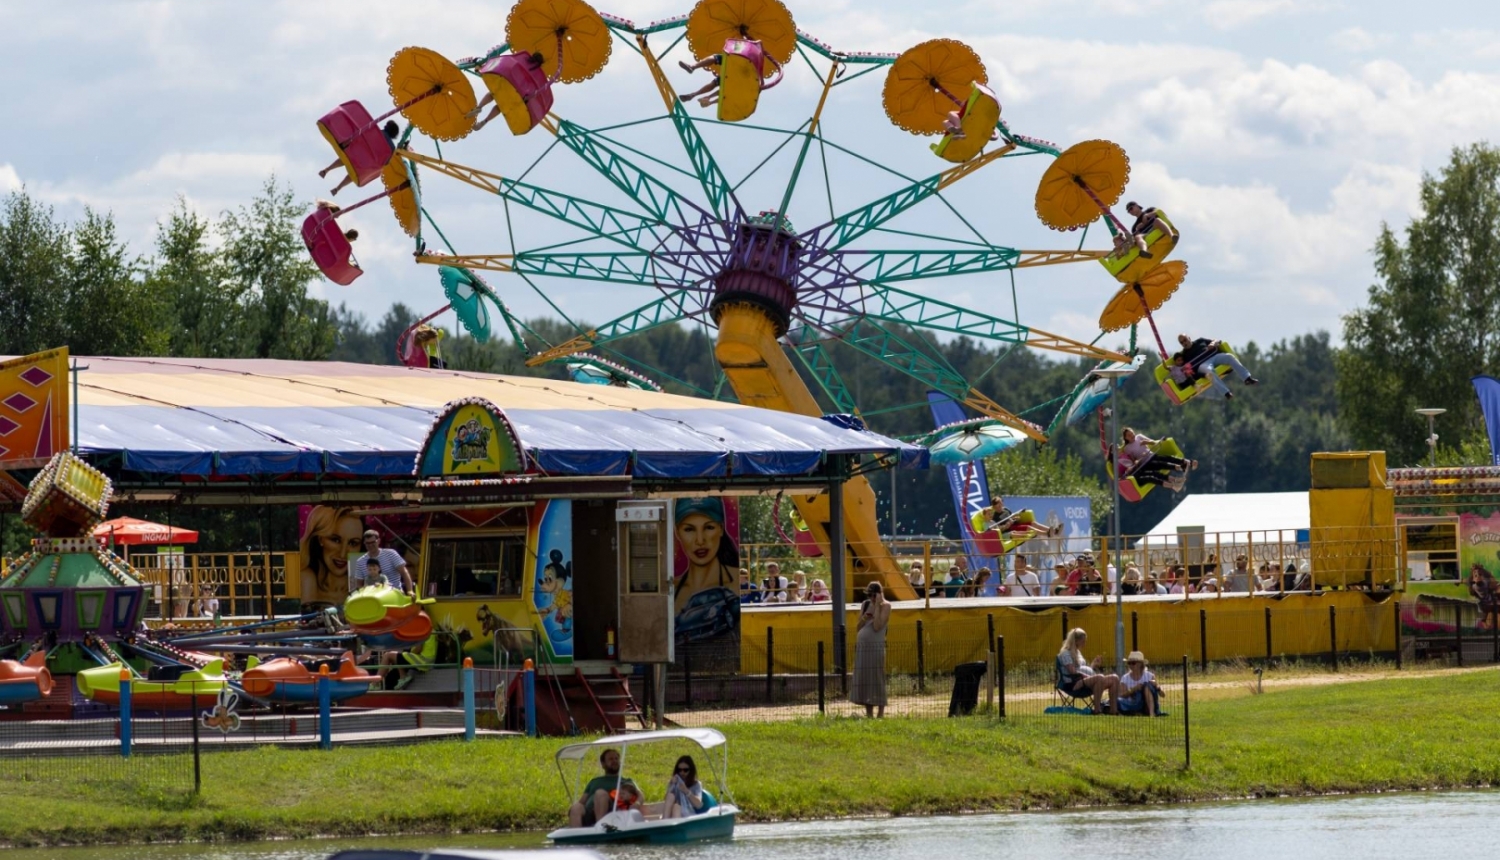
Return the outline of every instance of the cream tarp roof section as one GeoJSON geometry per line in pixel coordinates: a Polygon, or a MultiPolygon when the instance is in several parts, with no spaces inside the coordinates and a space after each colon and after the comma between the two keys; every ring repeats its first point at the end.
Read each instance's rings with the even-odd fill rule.
{"type": "Polygon", "coordinates": [[[487,398],[509,416],[526,448],[544,472],[562,475],[630,475],[665,478],[811,474],[831,454],[899,454],[904,466],[926,466],[925,450],[837,421],[670,394],[535,378],[351,363],[256,360],[91,357],[79,359],[80,449],[108,467],[149,474],[241,477],[298,474],[396,476],[410,474],[415,456],[443,405],[466,396],[487,398]]]}
{"type": "Polygon", "coordinates": [[[1179,527],[1200,527],[1207,533],[1222,533],[1227,540],[1230,534],[1244,535],[1248,532],[1286,532],[1288,540],[1295,540],[1294,532],[1310,528],[1310,509],[1308,492],[1295,492],[1216,494],[1190,494],[1147,534],[1153,536],[1177,534],[1179,527]]]}

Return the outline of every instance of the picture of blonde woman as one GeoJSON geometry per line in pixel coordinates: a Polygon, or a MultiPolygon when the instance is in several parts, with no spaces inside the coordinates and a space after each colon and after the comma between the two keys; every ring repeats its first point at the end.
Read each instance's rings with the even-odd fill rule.
{"type": "Polygon", "coordinates": [[[316,506],[309,513],[299,545],[301,566],[301,600],[304,609],[342,605],[349,591],[349,560],[352,555],[361,551],[361,540],[364,527],[361,518],[350,513],[350,509],[316,506]]]}

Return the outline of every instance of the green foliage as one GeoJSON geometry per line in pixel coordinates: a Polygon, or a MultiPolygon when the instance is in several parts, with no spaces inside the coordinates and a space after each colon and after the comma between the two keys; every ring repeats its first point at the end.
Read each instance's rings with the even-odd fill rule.
{"type": "Polygon", "coordinates": [[[1438,436],[1464,437],[1483,421],[1468,378],[1500,369],[1500,150],[1483,143],[1453,150],[1449,163],[1435,176],[1424,176],[1421,192],[1422,213],[1406,227],[1404,243],[1389,226],[1383,226],[1374,248],[1377,283],[1369,288],[1369,305],[1344,317],[1345,347],[1338,360],[1338,397],[1343,419],[1354,441],[1363,447],[1387,450],[1390,465],[1415,465],[1426,461],[1426,420],[1413,411],[1420,407],[1440,407],[1449,410],[1437,419],[1438,436]]]}
{"type": "Polygon", "coordinates": [[[78,223],[67,224],[23,190],[0,200],[0,316],[7,321],[0,334],[0,353],[22,354],[65,345],[77,355],[220,357],[327,358],[336,344],[338,328],[326,302],[311,297],[307,290],[320,277],[301,244],[297,226],[306,207],[272,177],[250,203],[212,222],[190,211],[181,199],[163,223],[152,260],[138,259],[118,237],[114,217],[87,209],[78,223]]]}
{"type": "Polygon", "coordinates": [[[117,238],[113,219],[87,208],[76,226],[60,222],[51,208],[44,206],[22,191],[9,194],[0,205],[0,317],[6,322],[0,330],[0,353],[26,354],[67,343],[75,354],[140,355],[157,353],[166,346],[165,331],[160,322],[164,308],[157,293],[142,278],[142,265],[117,238]]]}
{"type": "Polygon", "coordinates": [[[297,227],[307,207],[295,200],[290,189],[280,187],[272,176],[249,205],[223,214],[217,228],[224,242],[220,255],[224,277],[245,308],[242,351],[253,357],[310,360],[327,358],[336,343],[336,332],[327,303],[307,296],[307,287],[321,277],[302,244],[297,227]]]}

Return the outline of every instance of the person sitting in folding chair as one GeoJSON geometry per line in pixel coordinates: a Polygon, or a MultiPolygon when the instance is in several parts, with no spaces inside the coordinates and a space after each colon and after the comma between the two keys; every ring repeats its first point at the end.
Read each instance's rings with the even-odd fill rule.
{"type": "Polygon", "coordinates": [[[1057,677],[1056,688],[1074,699],[1092,698],[1092,711],[1096,714],[1105,713],[1103,697],[1106,692],[1110,693],[1109,713],[1118,715],[1120,700],[1120,679],[1116,674],[1099,674],[1094,665],[1084,660],[1081,649],[1087,642],[1087,634],[1081,627],[1070,630],[1056,658],[1057,677]]]}

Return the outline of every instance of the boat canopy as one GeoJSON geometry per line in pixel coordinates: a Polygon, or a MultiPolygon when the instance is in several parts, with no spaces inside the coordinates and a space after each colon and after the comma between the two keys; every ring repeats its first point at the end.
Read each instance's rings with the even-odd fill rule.
{"type": "Polygon", "coordinates": [[[707,750],[724,745],[728,741],[721,732],[711,728],[681,728],[675,729],[632,733],[601,738],[590,742],[569,745],[559,750],[556,755],[557,762],[579,761],[587,757],[590,751],[610,747],[623,747],[667,740],[688,740],[707,750]]]}

